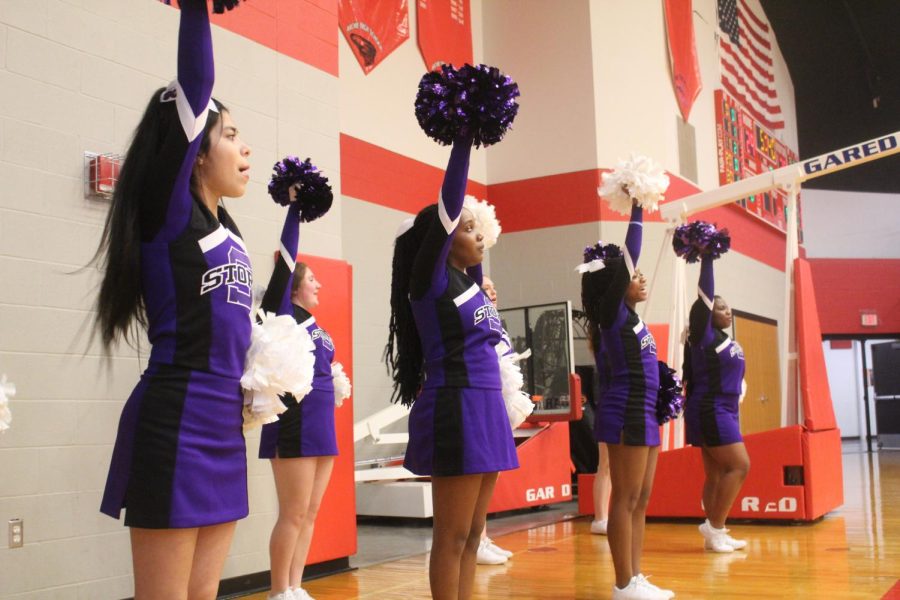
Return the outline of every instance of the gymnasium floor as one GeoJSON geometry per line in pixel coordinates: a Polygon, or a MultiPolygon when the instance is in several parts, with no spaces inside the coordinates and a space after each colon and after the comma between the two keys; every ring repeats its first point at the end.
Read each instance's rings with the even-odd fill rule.
{"type": "MultiPolygon", "coordinates": [[[[883,598],[900,599],[900,452],[889,451],[867,454],[854,443],[843,448],[845,505],[814,524],[797,525],[739,524],[732,528],[734,536],[750,540],[748,551],[723,556],[704,552],[696,523],[652,522],[647,527],[643,569],[657,585],[675,590],[678,598],[883,598]]],[[[478,566],[474,598],[608,599],[614,579],[610,552],[604,537],[589,534],[589,518],[573,518],[571,510],[561,510],[552,515],[534,514],[545,523],[504,535],[492,534],[499,545],[516,553],[505,566],[478,566]]],[[[428,598],[427,553],[420,553],[305,583],[305,587],[318,600],[365,598],[384,600],[428,598]]],[[[497,519],[489,522],[489,530],[501,533],[510,526],[497,519]]],[[[265,600],[265,594],[255,594],[248,599],[265,600]]]]}

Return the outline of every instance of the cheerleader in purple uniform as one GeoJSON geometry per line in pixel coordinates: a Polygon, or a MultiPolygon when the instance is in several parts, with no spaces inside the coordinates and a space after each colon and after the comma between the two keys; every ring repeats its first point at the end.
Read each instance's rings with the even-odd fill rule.
{"type": "Polygon", "coordinates": [[[481,264],[484,243],[471,213],[462,208],[472,141],[464,139],[454,142],[438,205],[428,205],[396,240],[393,264],[390,335],[386,355],[393,370],[395,393],[403,404],[413,406],[409,419],[409,439],[404,466],[415,474],[432,476],[434,531],[429,573],[433,598],[469,598],[472,592],[477,548],[485,525],[487,508],[499,471],[518,468],[514,442],[501,391],[499,367],[494,346],[501,342],[502,328],[497,311],[465,269],[481,264]]]}
{"type": "Polygon", "coordinates": [[[613,591],[613,599],[653,599],[674,597],[673,592],[651,585],[640,569],[646,509],[652,488],[660,442],[656,411],[659,377],[656,343],[650,331],[635,311],[636,304],[648,298],[646,280],[637,267],[641,247],[643,209],[634,202],[625,242],[624,256],[617,247],[597,245],[586,250],[582,281],[582,300],[592,339],[599,340],[607,365],[598,364],[598,368],[607,368],[609,373],[608,385],[598,401],[595,435],[608,449],[612,490],[607,533],[617,581],[613,591]]]}
{"type": "Polygon", "coordinates": [[[222,197],[242,197],[249,179],[249,154],[227,109],[211,97],[213,82],[213,55],[207,6],[204,0],[181,1],[177,80],[153,94],[127,153],[96,258],[104,271],[97,307],[97,327],[107,349],[121,337],[127,339],[134,321],[146,327],[152,347],[147,368],[123,409],[100,511],[117,519],[125,508],[125,523],[131,530],[136,598],[214,598],[237,519],[248,514],[245,444],[242,432],[242,395],[240,381],[249,340],[252,273],[248,254],[236,225],[219,202],[222,197]]]}
{"type": "Polygon", "coordinates": [[[685,411],[687,443],[701,447],[706,478],[703,489],[703,505],[708,519],[699,527],[705,539],[705,549],[726,554],[746,547],[746,541],[732,538],[724,527],[727,515],[749,471],[750,461],[740,432],[739,403],[745,367],[743,351],[738,343],[730,338],[725,330],[731,327],[732,315],[728,304],[714,292],[713,255],[704,253],[701,260],[701,273],[698,288],[698,297],[690,311],[690,334],[685,357],[687,387],[688,391],[685,411]]]}
{"type": "Polygon", "coordinates": [[[508,77],[492,67],[464,65],[459,69],[446,65],[422,77],[416,102],[416,116],[427,135],[453,147],[437,204],[428,206],[402,225],[396,240],[393,259],[389,337],[384,356],[394,381],[394,399],[412,408],[409,418],[409,439],[404,466],[415,474],[431,476],[433,505],[433,539],[429,572],[431,592],[435,599],[466,599],[472,596],[477,547],[485,524],[487,508],[499,471],[519,467],[502,391],[500,368],[495,347],[501,340],[503,331],[498,312],[480,288],[484,241],[472,212],[463,208],[471,146],[498,143],[516,115],[518,86],[508,77]],[[465,272],[472,267],[477,281],[465,272]]]}
{"type": "Polygon", "coordinates": [[[292,315],[297,323],[308,331],[315,347],[315,360],[312,390],[300,400],[289,394],[281,398],[287,409],[276,422],[264,425],[260,441],[259,458],[270,458],[279,502],[279,515],[270,537],[271,588],[274,593],[271,597],[281,600],[300,600],[312,598],[301,586],[303,574],[313,534],[315,520],[333,468],[334,458],[338,453],[335,429],[335,389],[332,377],[334,346],[328,333],[318,326],[312,312],[319,304],[318,292],[321,286],[311,268],[304,263],[294,263],[297,252],[300,206],[299,202],[291,205],[283,231],[281,255],[274,271],[262,303],[263,310],[292,315]]]}

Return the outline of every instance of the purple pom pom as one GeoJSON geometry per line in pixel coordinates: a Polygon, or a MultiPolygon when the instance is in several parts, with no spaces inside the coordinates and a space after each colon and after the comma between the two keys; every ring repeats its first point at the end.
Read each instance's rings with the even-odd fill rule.
{"type": "Polygon", "coordinates": [[[517,83],[496,68],[483,65],[474,66],[466,64],[457,70],[451,65],[441,65],[440,71],[427,73],[421,78],[415,104],[415,114],[420,125],[427,135],[441,144],[449,145],[459,138],[470,138],[476,147],[492,145],[500,141],[510,127],[518,112],[518,104],[514,99],[520,95],[517,83]]]}
{"type": "Polygon", "coordinates": [[[240,0],[213,0],[213,12],[217,14],[222,14],[235,8],[240,4],[240,0]]]}
{"type": "MultiPolygon", "coordinates": [[[[213,0],[213,12],[217,14],[222,14],[235,8],[240,4],[240,0],[213,0]]],[[[164,4],[170,5],[172,4],[172,0],[162,0],[164,4]]]]}
{"type": "Polygon", "coordinates": [[[584,259],[583,263],[587,263],[599,259],[604,261],[616,258],[621,258],[623,254],[619,246],[614,244],[608,244],[604,245],[601,240],[592,246],[586,246],[583,255],[584,259]]]}
{"type": "Polygon", "coordinates": [[[659,375],[659,385],[656,409],[656,414],[659,425],[663,425],[670,420],[677,418],[683,410],[685,398],[684,400],[682,383],[675,370],[671,369],[664,361],[658,361],[659,375]]]}
{"type": "Polygon", "coordinates": [[[291,204],[291,190],[295,189],[295,201],[300,204],[300,220],[304,222],[310,222],[322,216],[330,209],[333,199],[332,189],[327,180],[311,162],[309,158],[303,161],[294,156],[289,156],[273,166],[274,171],[268,186],[268,190],[275,202],[284,206],[291,204]]]}
{"type": "Polygon", "coordinates": [[[673,238],[673,247],[676,255],[683,258],[689,263],[694,263],[704,256],[710,256],[715,260],[727,252],[730,247],[730,236],[727,229],[718,230],[713,224],[703,221],[695,221],[676,227],[673,238]]]}

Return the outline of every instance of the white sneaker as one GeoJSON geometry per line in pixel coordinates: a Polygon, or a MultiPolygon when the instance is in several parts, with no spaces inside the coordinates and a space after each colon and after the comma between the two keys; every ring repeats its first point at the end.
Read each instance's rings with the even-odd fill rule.
{"type": "Polygon", "coordinates": [[[661,588],[649,582],[649,577],[642,574],[639,574],[634,577],[643,586],[651,589],[655,592],[660,595],[660,597],[669,600],[675,597],[675,593],[671,590],[661,588]]]}
{"type": "Polygon", "coordinates": [[[268,600],[297,600],[293,594],[290,587],[282,592],[272,595],[267,596],[268,600]]]}
{"type": "Polygon", "coordinates": [[[497,554],[490,549],[490,539],[483,539],[479,545],[476,556],[476,563],[483,565],[498,565],[506,563],[508,559],[507,557],[497,554]]]}
{"type": "Polygon", "coordinates": [[[747,540],[739,540],[731,537],[728,533],[729,530],[725,529],[725,538],[726,542],[736,550],[746,549],[747,544],[747,540]]]}
{"type": "Polygon", "coordinates": [[[291,590],[293,594],[293,600],[314,600],[312,596],[304,589],[301,587],[296,587],[291,590]]]}
{"type": "Polygon", "coordinates": [[[489,550],[495,554],[508,558],[513,556],[513,552],[507,550],[499,547],[490,538],[486,538],[487,546],[489,550]]]}
{"type": "Polygon", "coordinates": [[[608,520],[592,520],[590,527],[590,531],[592,534],[603,535],[607,535],[608,520]]]}
{"type": "Polygon", "coordinates": [[[727,532],[724,528],[720,529],[713,528],[708,519],[698,527],[705,540],[704,549],[719,553],[730,553],[734,551],[734,547],[728,542],[727,532]]]}
{"type": "Polygon", "coordinates": [[[655,587],[651,587],[646,581],[635,576],[631,580],[625,588],[621,589],[614,585],[612,593],[612,600],[666,600],[671,597],[665,595],[655,587]]]}

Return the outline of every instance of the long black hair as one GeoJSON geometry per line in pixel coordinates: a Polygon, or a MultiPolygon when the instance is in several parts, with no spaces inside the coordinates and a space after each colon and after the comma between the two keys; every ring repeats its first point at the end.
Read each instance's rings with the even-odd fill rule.
{"type": "Polygon", "coordinates": [[[582,308],[588,324],[587,331],[592,351],[596,351],[599,346],[600,340],[601,307],[603,299],[611,284],[619,266],[623,259],[619,257],[604,259],[605,267],[597,271],[582,274],[581,288],[582,308]]]}
{"type": "Polygon", "coordinates": [[[391,311],[389,326],[389,336],[384,353],[384,358],[388,372],[392,376],[393,382],[392,402],[399,402],[405,406],[411,406],[423,382],[423,355],[419,335],[415,324],[409,299],[412,272],[416,257],[427,232],[432,224],[438,217],[437,204],[432,204],[421,210],[416,216],[412,227],[396,239],[392,263],[392,273],[390,303],[391,311]]]}
{"type": "MultiPolygon", "coordinates": [[[[155,196],[158,189],[156,164],[169,132],[182,130],[175,102],[160,102],[164,87],[154,92],[136,129],[122,165],[98,248],[91,262],[104,272],[96,305],[95,327],[99,332],[102,344],[108,350],[120,336],[130,343],[131,325],[135,321],[146,329],[147,323],[146,311],[141,291],[141,242],[145,240],[141,222],[146,220],[145,214],[154,214],[148,207],[163,200],[155,196]]],[[[210,134],[220,121],[220,113],[227,108],[214,99],[219,112],[209,111],[198,156],[206,155],[210,146],[210,134]]],[[[198,198],[197,185],[192,174],[191,192],[198,198]]]]}

